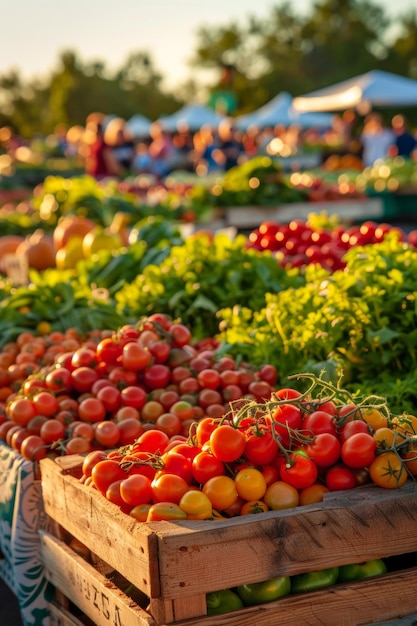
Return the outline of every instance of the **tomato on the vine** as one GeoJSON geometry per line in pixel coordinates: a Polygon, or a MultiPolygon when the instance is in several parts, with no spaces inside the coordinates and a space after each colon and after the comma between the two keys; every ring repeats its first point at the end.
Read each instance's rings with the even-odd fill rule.
{"type": "Polygon", "coordinates": [[[237,460],[244,453],[246,442],[246,438],[243,432],[236,428],[228,424],[223,424],[217,427],[210,435],[209,444],[212,454],[218,459],[223,462],[232,462],[237,460]]]}
{"type": "Polygon", "coordinates": [[[334,434],[328,433],[319,433],[314,437],[313,441],[305,446],[305,450],[308,456],[320,467],[328,467],[336,463],[340,457],[341,445],[339,439],[334,434]]]}
{"type": "Polygon", "coordinates": [[[372,481],[378,486],[389,489],[401,487],[406,482],[408,475],[404,462],[399,456],[398,454],[392,451],[388,451],[375,457],[369,467],[369,474],[372,481]]]}
{"type": "Polygon", "coordinates": [[[318,475],[318,468],[314,461],[303,455],[296,452],[289,455],[288,459],[280,466],[280,475],[281,479],[299,490],[309,486],[316,482],[318,475]]]}
{"type": "Polygon", "coordinates": [[[377,445],[376,441],[370,433],[356,433],[347,439],[342,445],[340,455],[344,464],[352,468],[357,468],[369,466],[375,458],[377,445]]]}
{"type": "Polygon", "coordinates": [[[192,470],[194,479],[198,484],[203,484],[212,477],[226,474],[225,464],[207,451],[202,451],[195,455],[192,461],[192,470]]]}
{"type": "Polygon", "coordinates": [[[306,415],[303,420],[302,425],[303,430],[310,431],[314,435],[322,433],[329,433],[335,435],[337,434],[337,429],[335,420],[335,416],[334,416],[327,412],[319,410],[317,410],[306,415]]]}
{"type": "Polygon", "coordinates": [[[248,436],[247,439],[244,450],[244,455],[250,463],[261,466],[268,465],[274,460],[278,453],[279,447],[271,432],[266,431],[261,433],[256,433],[248,436]]]}
{"type": "Polygon", "coordinates": [[[120,482],[120,494],[123,501],[132,507],[144,504],[147,504],[151,502],[153,494],[151,480],[142,474],[132,474],[120,482]]]}

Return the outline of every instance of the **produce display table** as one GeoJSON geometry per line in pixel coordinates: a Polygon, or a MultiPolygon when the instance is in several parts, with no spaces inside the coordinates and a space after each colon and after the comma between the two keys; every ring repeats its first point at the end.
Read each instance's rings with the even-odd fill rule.
{"type": "Polygon", "coordinates": [[[343,221],[352,222],[368,220],[380,220],[395,217],[385,211],[385,204],[382,198],[376,197],[367,199],[343,200],[320,202],[313,202],[285,204],[275,207],[249,206],[243,207],[229,207],[224,209],[224,225],[243,229],[257,227],[264,221],[268,220],[286,223],[294,219],[306,220],[311,213],[320,213],[324,211],[329,215],[338,215],[343,221]]]}
{"type": "Polygon", "coordinates": [[[5,445],[0,443],[0,575],[18,599],[22,620],[25,626],[46,626],[49,622],[49,615],[47,607],[47,581],[44,575],[44,569],[40,550],[39,529],[50,526],[43,509],[41,486],[40,480],[34,477],[34,465],[21,457],[17,452],[5,445]]]}

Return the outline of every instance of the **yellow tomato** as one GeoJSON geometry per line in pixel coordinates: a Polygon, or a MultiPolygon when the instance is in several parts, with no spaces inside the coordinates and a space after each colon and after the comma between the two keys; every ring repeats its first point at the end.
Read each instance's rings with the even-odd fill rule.
{"type": "Polygon", "coordinates": [[[299,505],[305,505],[322,502],[324,497],[324,494],[330,491],[324,484],[319,483],[315,483],[301,490],[299,494],[299,505]]]}
{"type": "Polygon", "coordinates": [[[404,464],[400,457],[394,452],[388,451],[380,455],[377,455],[373,462],[369,465],[369,474],[372,481],[377,485],[381,487],[391,489],[400,487],[406,482],[408,475],[404,464]]]}
{"type": "Polygon", "coordinates": [[[271,510],[280,510],[293,508],[299,505],[299,493],[297,489],[291,485],[283,481],[276,481],[267,487],[263,500],[271,510]]]}
{"type": "Polygon", "coordinates": [[[238,472],[234,479],[238,495],[244,500],[250,501],[262,499],[267,489],[267,485],[264,477],[261,471],[260,471],[255,468],[248,467],[243,469],[238,472]]]}
{"type": "Polygon", "coordinates": [[[248,501],[243,504],[240,511],[240,515],[255,514],[270,511],[267,505],[264,501],[260,500],[255,500],[253,501],[248,501]]]}
{"type": "Polygon", "coordinates": [[[388,426],[388,418],[382,412],[375,408],[362,408],[362,419],[371,427],[373,431],[375,431],[380,428],[388,426]]]}
{"type": "Polygon", "coordinates": [[[203,486],[202,492],[209,498],[212,505],[212,507],[218,511],[223,511],[233,505],[238,498],[238,494],[234,480],[227,476],[214,476],[207,481],[203,486]]]}
{"type": "Polygon", "coordinates": [[[398,442],[399,437],[401,437],[397,431],[387,427],[383,427],[378,429],[374,432],[373,436],[377,443],[377,447],[381,449],[385,450],[390,448],[398,442]]]}
{"type": "Polygon", "coordinates": [[[187,519],[201,520],[210,518],[212,515],[212,503],[206,494],[201,491],[192,489],[186,492],[182,497],[179,503],[180,508],[187,514],[187,519]]]}
{"type": "Polygon", "coordinates": [[[404,414],[393,418],[392,423],[392,428],[405,438],[413,437],[417,435],[417,417],[408,414],[404,414]]]}
{"type": "Polygon", "coordinates": [[[401,458],[402,458],[407,469],[413,476],[417,476],[417,442],[407,445],[407,450],[401,454],[401,458]]]}

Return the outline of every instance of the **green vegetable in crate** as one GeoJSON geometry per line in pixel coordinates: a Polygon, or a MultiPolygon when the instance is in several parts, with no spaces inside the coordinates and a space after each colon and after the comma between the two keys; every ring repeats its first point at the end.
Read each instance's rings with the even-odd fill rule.
{"type": "Polygon", "coordinates": [[[291,592],[291,582],[289,576],[280,576],[261,582],[241,585],[236,588],[238,594],[245,606],[249,606],[271,602],[287,595],[291,592]]]}
{"type": "Polygon", "coordinates": [[[340,567],[337,582],[344,582],[362,579],[374,576],[385,574],[387,570],[385,563],[382,559],[373,559],[365,562],[345,565],[340,567]]]}
{"type": "Polygon", "coordinates": [[[295,575],[291,577],[291,592],[296,594],[299,593],[307,593],[328,587],[335,584],[338,581],[339,567],[333,567],[295,575]]]}
{"type": "Polygon", "coordinates": [[[215,615],[239,609],[244,607],[243,602],[237,593],[229,589],[213,592],[206,594],[207,612],[208,615],[215,615]]]}

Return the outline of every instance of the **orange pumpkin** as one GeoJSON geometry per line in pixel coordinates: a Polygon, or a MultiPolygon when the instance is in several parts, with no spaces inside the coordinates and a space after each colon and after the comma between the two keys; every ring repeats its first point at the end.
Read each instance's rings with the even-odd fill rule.
{"type": "Polygon", "coordinates": [[[96,226],[95,222],[87,217],[71,214],[60,219],[53,233],[53,241],[56,252],[57,251],[65,246],[71,238],[75,237],[82,238],[96,226]]]}
{"type": "Polygon", "coordinates": [[[15,254],[18,247],[24,240],[24,236],[14,235],[5,235],[0,237],[0,272],[5,273],[4,256],[11,254],[15,254]]]}
{"type": "Polygon", "coordinates": [[[45,234],[43,230],[39,229],[32,234],[26,237],[22,243],[16,248],[16,255],[21,255],[25,256],[29,267],[41,271],[50,268],[55,267],[55,251],[52,237],[45,234]]]}

